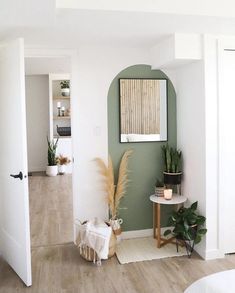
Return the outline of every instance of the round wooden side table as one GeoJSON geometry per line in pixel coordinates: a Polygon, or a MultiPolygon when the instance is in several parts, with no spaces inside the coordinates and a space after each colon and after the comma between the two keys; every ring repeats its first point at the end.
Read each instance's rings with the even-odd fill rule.
{"type": "Polygon", "coordinates": [[[161,237],[161,205],[177,205],[185,203],[187,201],[187,197],[182,195],[174,194],[173,195],[171,200],[167,200],[163,197],[159,197],[154,194],[150,196],[150,201],[154,202],[153,203],[153,232],[154,238],[157,238],[157,247],[160,248],[166,244],[169,243],[173,243],[174,237],[168,238],[168,239],[161,237]],[[157,229],[157,236],[156,233],[156,227],[157,229]]]}

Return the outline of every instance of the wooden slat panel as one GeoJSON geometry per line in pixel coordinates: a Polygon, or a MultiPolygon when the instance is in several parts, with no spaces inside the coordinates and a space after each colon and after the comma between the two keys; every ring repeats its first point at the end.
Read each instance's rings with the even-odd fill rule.
{"type": "Polygon", "coordinates": [[[120,91],[121,113],[121,134],[155,134],[159,133],[160,129],[160,97],[159,93],[160,87],[160,83],[158,80],[126,79],[120,79],[120,91]]]}

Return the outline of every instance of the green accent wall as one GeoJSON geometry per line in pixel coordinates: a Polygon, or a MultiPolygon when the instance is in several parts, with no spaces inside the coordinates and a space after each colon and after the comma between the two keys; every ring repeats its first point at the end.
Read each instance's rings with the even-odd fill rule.
{"type": "MultiPolygon", "coordinates": [[[[163,166],[163,162],[161,150],[161,146],[166,143],[162,142],[124,143],[119,143],[119,78],[167,78],[168,80],[168,143],[172,146],[176,146],[177,142],[176,111],[176,96],[174,88],[171,82],[163,72],[159,70],[151,70],[151,67],[147,65],[135,65],[125,69],[119,73],[111,83],[108,94],[108,140],[109,154],[111,155],[114,165],[115,175],[117,177],[120,160],[126,149],[133,149],[133,154],[129,161],[129,178],[130,180],[125,197],[121,200],[121,207],[119,211],[119,217],[125,220],[121,228],[125,231],[138,230],[152,228],[152,216],[153,208],[148,196],[154,193],[154,186],[157,177],[162,179],[163,166]]],[[[165,226],[172,207],[167,207],[163,206],[161,215],[162,217],[162,226],[165,226]]]]}

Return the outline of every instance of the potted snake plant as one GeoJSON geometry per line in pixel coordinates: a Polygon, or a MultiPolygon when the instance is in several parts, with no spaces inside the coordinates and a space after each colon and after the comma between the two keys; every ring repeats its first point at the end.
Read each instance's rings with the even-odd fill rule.
{"type": "Polygon", "coordinates": [[[49,176],[56,176],[58,173],[58,169],[56,155],[56,151],[58,142],[58,138],[54,142],[54,139],[53,138],[51,142],[47,136],[48,152],[48,165],[46,169],[46,175],[49,176]]]}
{"type": "Polygon", "coordinates": [[[162,146],[163,157],[165,166],[165,169],[163,173],[164,175],[164,184],[167,185],[177,185],[181,184],[182,175],[181,166],[182,155],[181,151],[169,146],[167,143],[166,145],[162,146]]]}
{"type": "Polygon", "coordinates": [[[163,182],[161,180],[157,179],[155,185],[155,195],[159,197],[163,197],[164,195],[165,186],[163,182]]]}

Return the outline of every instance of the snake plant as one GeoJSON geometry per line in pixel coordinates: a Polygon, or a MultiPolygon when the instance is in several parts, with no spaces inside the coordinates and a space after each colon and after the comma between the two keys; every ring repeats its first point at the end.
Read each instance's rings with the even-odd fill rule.
{"type": "Polygon", "coordinates": [[[181,151],[177,150],[176,148],[170,147],[169,146],[167,143],[166,145],[162,146],[162,149],[165,166],[165,171],[169,173],[177,173],[181,171],[180,169],[181,163],[182,154],[181,151]]]}
{"type": "Polygon", "coordinates": [[[56,152],[58,141],[58,137],[56,141],[52,140],[50,141],[48,137],[47,136],[48,152],[48,166],[53,166],[57,165],[56,152]]]}

